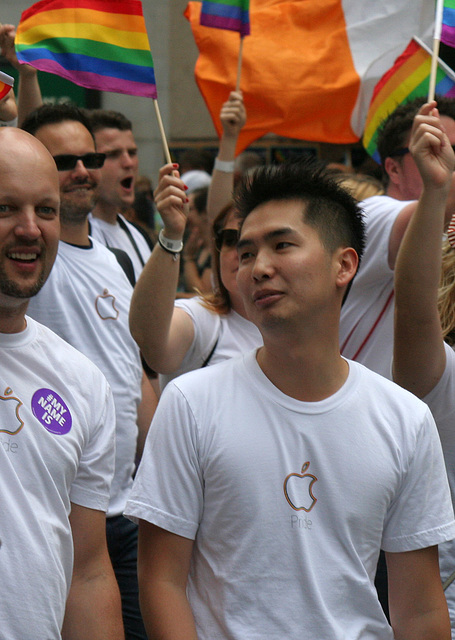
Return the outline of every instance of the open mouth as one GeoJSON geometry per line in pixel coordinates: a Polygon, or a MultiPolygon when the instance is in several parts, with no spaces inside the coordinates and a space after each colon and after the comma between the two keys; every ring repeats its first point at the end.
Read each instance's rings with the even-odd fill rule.
{"type": "Polygon", "coordinates": [[[121,182],[122,187],[128,190],[129,190],[132,188],[133,178],[131,177],[130,177],[123,179],[121,182]]]}

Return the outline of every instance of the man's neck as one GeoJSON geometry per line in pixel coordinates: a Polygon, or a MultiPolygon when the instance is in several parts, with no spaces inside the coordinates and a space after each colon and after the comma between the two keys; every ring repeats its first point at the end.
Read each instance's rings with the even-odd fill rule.
{"type": "Polygon", "coordinates": [[[89,239],[88,226],[88,221],[86,218],[81,224],[77,224],[72,225],[66,224],[62,222],[61,227],[60,240],[67,243],[80,246],[91,246],[91,243],[89,239]]]}
{"type": "Polygon", "coordinates": [[[108,223],[113,225],[117,224],[117,220],[118,208],[112,204],[100,201],[97,201],[92,211],[93,217],[98,218],[108,223]]]}
{"type": "Polygon", "coordinates": [[[22,332],[26,327],[25,315],[28,304],[28,300],[21,300],[23,301],[16,300],[16,304],[9,306],[1,306],[0,311],[0,333],[11,334],[22,332]]]}
{"type": "Polygon", "coordinates": [[[389,184],[387,187],[386,191],[386,195],[399,201],[403,201],[410,200],[410,198],[406,198],[401,192],[401,191],[397,186],[393,184],[389,184]]]}
{"type": "Polygon", "coordinates": [[[330,342],[326,340],[319,343],[313,342],[309,345],[299,344],[292,338],[285,344],[281,341],[268,340],[264,335],[264,347],[260,348],[257,355],[257,361],[263,372],[276,387],[285,394],[300,401],[313,402],[320,401],[333,395],[342,387],[348,376],[349,366],[340,354],[338,340],[330,342]]]}

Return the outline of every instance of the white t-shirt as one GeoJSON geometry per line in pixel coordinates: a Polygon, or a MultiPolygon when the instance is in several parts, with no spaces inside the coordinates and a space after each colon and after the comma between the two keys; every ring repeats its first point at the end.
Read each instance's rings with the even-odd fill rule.
{"type": "Polygon", "coordinates": [[[142,367],[139,350],[130,333],[128,319],[132,288],[114,255],[107,248],[93,240],[93,248],[83,248],[60,242],[57,258],[47,281],[37,296],[30,300],[28,311],[30,315],[50,328],[88,357],[101,369],[111,386],[114,398],[116,414],[116,466],[108,515],[113,516],[122,513],[132,483],[137,437],[137,411],[141,398],[142,367]]]}
{"type": "Polygon", "coordinates": [[[340,345],[342,354],[349,359],[358,361],[377,373],[391,379],[391,364],[393,355],[394,281],[394,273],[388,263],[388,253],[390,236],[392,228],[399,213],[410,202],[397,200],[387,196],[373,196],[360,203],[365,215],[366,233],[366,247],[359,270],[354,280],[350,291],[341,311],[340,330],[340,345]]]}
{"type": "Polygon", "coordinates": [[[249,351],[263,344],[261,333],[253,323],[232,310],[228,314],[220,315],[211,311],[203,306],[200,296],[187,299],[180,299],[175,302],[175,306],[184,310],[192,318],[194,329],[194,338],[191,346],[178,370],[172,374],[159,376],[161,389],[163,389],[169,381],[182,374],[200,368],[210,354],[216,342],[216,347],[206,366],[210,366],[249,351]]]}
{"type": "MultiPolygon", "coordinates": [[[[445,344],[447,362],[444,374],[436,386],[424,399],[431,410],[437,426],[441,440],[453,502],[455,506],[455,353],[449,345],[445,344]]],[[[441,576],[443,583],[455,570],[455,541],[451,541],[440,546],[439,553],[441,576]]],[[[455,581],[445,591],[450,613],[452,628],[452,636],[455,640],[455,581]]]]}
{"type": "Polygon", "coordinates": [[[205,370],[194,371],[170,383],[159,402],[125,514],[136,519],[143,519],[195,542],[190,569],[188,592],[200,640],[255,640],[303,637],[336,640],[392,640],[393,633],[385,618],[373,584],[380,547],[389,552],[401,552],[431,546],[455,537],[455,522],[439,439],[429,408],[414,396],[360,365],[351,361],[349,377],[339,392],[320,402],[300,402],[280,392],[259,369],[254,352],[205,370]]]}
{"type": "Polygon", "coordinates": [[[91,227],[91,236],[105,246],[124,250],[130,258],[133,264],[136,281],[137,281],[146,262],[151,254],[151,250],[145,239],[140,232],[121,215],[118,215],[129,230],[133,238],[139,252],[139,256],[129,236],[118,222],[112,224],[105,221],[90,214],[89,219],[91,227]]]}
{"type": "Polygon", "coordinates": [[[0,636],[8,640],[59,639],[72,574],[73,552],[71,530],[68,518],[71,508],[70,502],[92,509],[106,511],[109,500],[109,489],[114,470],[114,439],[115,419],[112,395],[105,377],[89,360],[45,327],[27,317],[27,328],[19,334],[0,334],[1,369],[0,379],[0,475],[2,488],[0,530],[0,573],[2,587],[0,591],[0,636]]]}

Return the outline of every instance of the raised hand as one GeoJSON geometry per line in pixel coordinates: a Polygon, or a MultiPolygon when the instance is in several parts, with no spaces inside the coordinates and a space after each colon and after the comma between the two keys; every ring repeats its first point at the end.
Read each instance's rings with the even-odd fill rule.
{"type": "Polygon", "coordinates": [[[223,129],[224,135],[237,138],[246,121],[246,112],[241,91],[232,91],[229,96],[229,98],[223,105],[220,114],[220,118],[223,129]]]}
{"type": "Polygon", "coordinates": [[[414,119],[409,146],[410,151],[421,174],[424,185],[436,188],[446,187],[448,189],[452,180],[455,163],[455,154],[446,133],[438,111],[436,101],[424,104],[414,119]]]}
{"type": "Polygon", "coordinates": [[[180,178],[177,164],[168,164],[160,168],[158,184],[154,192],[154,197],[156,206],[164,224],[164,235],[170,239],[182,239],[186,224],[188,211],[188,199],[186,193],[186,186],[180,178]]]}

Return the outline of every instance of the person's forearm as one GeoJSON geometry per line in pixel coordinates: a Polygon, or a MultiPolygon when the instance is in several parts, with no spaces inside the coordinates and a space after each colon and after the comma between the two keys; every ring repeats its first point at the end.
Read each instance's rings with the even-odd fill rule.
{"type": "Polygon", "coordinates": [[[113,571],[109,571],[96,577],[91,577],[86,580],[73,579],[67,603],[62,633],[62,640],[107,640],[124,640],[124,633],[121,609],[120,595],[113,571]]]}
{"type": "Polygon", "coordinates": [[[440,610],[426,612],[412,619],[406,621],[401,624],[392,624],[395,640],[451,640],[450,620],[447,611],[447,607],[440,610]]]}
{"type": "MultiPolygon", "coordinates": [[[[215,167],[212,173],[212,178],[208,193],[207,202],[207,212],[209,221],[213,221],[223,208],[227,206],[232,200],[234,184],[234,171],[220,171],[215,167]]],[[[237,140],[237,136],[229,136],[223,135],[221,139],[218,155],[218,159],[224,162],[230,162],[234,163],[235,157],[235,152],[237,140]]]]}
{"type": "Polygon", "coordinates": [[[445,353],[437,302],[441,263],[441,248],[444,212],[444,193],[427,192],[423,191],[416,210],[408,226],[399,251],[395,271],[395,310],[394,333],[393,380],[422,399],[428,394],[439,380],[445,368],[445,353]]]}
{"type": "Polygon", "coordinates": [[[38,80],[37,71],[33,68],[27,65],[21,65],[26,68],[20,68],[19,73],[18,98],[17,100],[18,112],[18,126],[20,127],[27,116],[34,110],[42,105],[43,103],[41,92],[38,80]]]}
{"type": "Polygon", "coordinates": [[[185,593],[175,588],[169,583],[162,582],[154,586],[140,584],[140,597],[141,611],[148,636],[151,640],[198,640],[193,615],[185,593]]]}
{"type": "Polygon", "coordinates": [[[395,270],[395,287],[396,303],[399,307],[403,303],[408,308],[412,307],[412,315],[416,321],[423,321],[434,311],[437,298],[437,292],[439,284],[441,264],[441,247],[444,222],[444,214],[447,192],[443,189],[424,189],[419,200],[416,210],[409,223],[398,254],[395,270]]]}
{"type": "Polygon", "coordinates": [[[156,372],[160,372],[168,359],[165,348],[169,336],[179,275],[180,256],[175,261],[173,256],[165,251],[157,244],[145,266],[135,286],[131,302],[130,313],[130,326],[131,332],[149,366],[156,372]]]}

